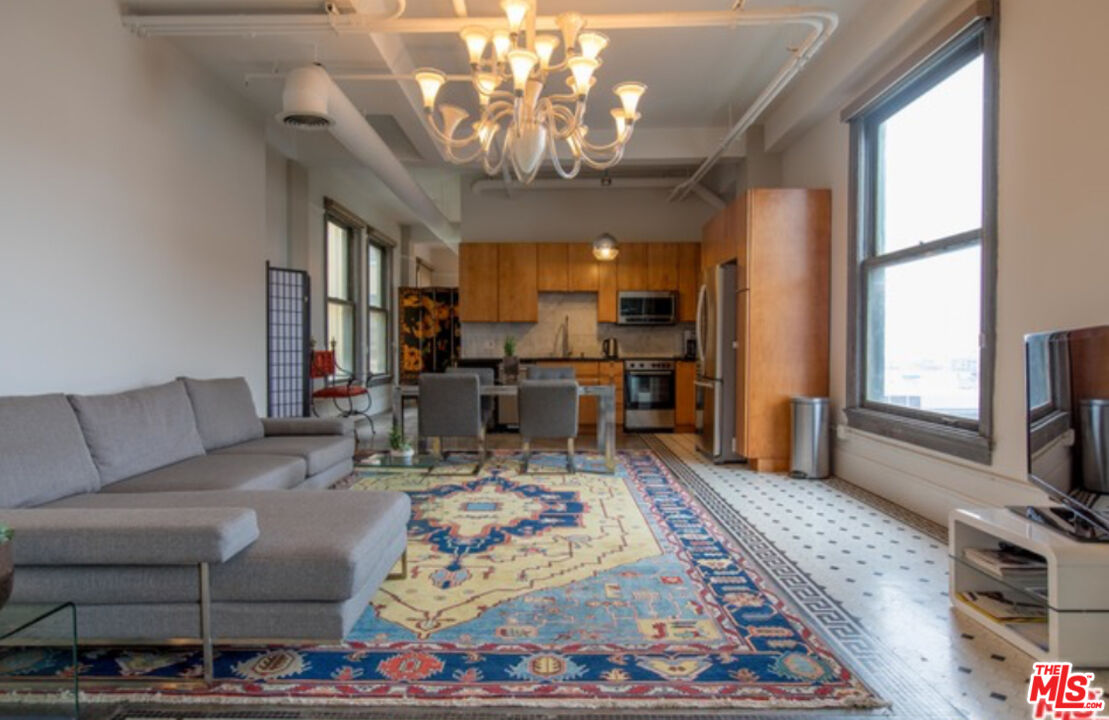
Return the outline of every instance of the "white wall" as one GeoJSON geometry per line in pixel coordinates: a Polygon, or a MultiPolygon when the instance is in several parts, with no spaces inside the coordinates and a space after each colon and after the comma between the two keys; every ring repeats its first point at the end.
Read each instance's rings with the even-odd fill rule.
{"type": "Polygon", "coordinates": [[[700,239],[701,226],[715,213],[712,208],[694,196],[679,202],[669,203],[667,189],[621,189],[616,187],[581,190],[540,190],[516,191],[509,197],[501,192],[474,193],[466,186],[462,193],[462,238],[464,242],[546,242],[589,241],[606,231],[625,241],[686,241],[700,239]]]}
{"type": "Polygon", "coordinates": [[[0,3],[0,84],[5,98],[0,146],[0,394],[113,391],[168,380],[180,374],[203,376],[244,375],[250,381],[259,410],[264,409],[265,373],[264,347],[265,157],[261,123],[234,93],[214,80],[166,41],[137,38],[122,27],[116,2],[108,0],[0,3]]]}
{"type": "MultiPolygon", "coordinates": [[[[1024,397],[1022,343],[1024,333],[1057,328],[1109,323],[1109,284],[1104,277],[1109,264],[1106,199],[1109,195],[1109,142],[1105,141],[1104,119],[1109,113],[1109,94],[1103,90],[1109,55],[1100,33],[1109,25],[1109,4],[1100,0],[1069,0],[1046,3],[1036,0],[1003,0],[1001,22],[999,134],[999,256],[994,459],[989,468],[854,431],[836,444],[836,474],[942,522],[951,507],[1027,502],[1037,497],[1025,481],[1024,397]]],[[[848,147],[848,130],[835,113],[825,117],[787,149],[782,159],[784,184],[833,188],[832,343],[831,373],[833,402],[841,409],[845,400],[848,147]]],[[[905,43],[906,52],[940,28],[938,24],[920,29],[916,42],[905,43]]],[[[877,80],[889,66],[871,68],[869,80],[877,80]]],[[[953,10],[966,5],[953,1],[953,10]]]]}

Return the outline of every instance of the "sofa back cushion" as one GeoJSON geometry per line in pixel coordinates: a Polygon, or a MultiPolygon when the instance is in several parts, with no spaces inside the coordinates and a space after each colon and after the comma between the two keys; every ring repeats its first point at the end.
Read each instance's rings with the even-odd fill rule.
{"type": "Polygon", "coordinates": [[[116,394],[89,396],[71,395],[69,399],[75,411],[103,485],[118,481],[205,453],[185,387],[181,380],[165,384],[116,394]]]}
{"type": "Polygon", "coordinates": [[[74,412],[63,394],[8,397],[0,397],[0,507],[13,508],[34,506],[80,493],[94,492],[100,488],[100,479],[74,412]]]}
{"type": "Polygon", "coordinates": [[[196,419],[196,424],[205,450],[210,451],[258,439],[264,436],[263,425],[257,414],[248,384],[244,378],[235,378],[202,380],[184,378],[185,385],[196,419]]]}

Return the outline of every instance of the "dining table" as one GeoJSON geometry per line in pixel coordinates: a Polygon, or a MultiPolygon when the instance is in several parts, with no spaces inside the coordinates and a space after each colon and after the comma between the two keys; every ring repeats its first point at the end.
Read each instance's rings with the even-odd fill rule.
{"type": "MultiPolygon", "coordinates": [[[[606,385],[579,385],[578,390],[579,397],[596,397],[598,402],[596,431],[597,441],[597,452],[603,456],[606,470],[611,473],[616,470],[616,387],[611,384],[606,385]]],[[[403,438],[405,434],[403,414],[406,401],[416,401],[418,406],[419,389],[418,385],[406,384],[394,384],[392,401],[393,427],[399,429],[403,438]]],[[[480,392],[483,397],[516,397],[519,385],[511,384],[502,385],[484,385],[480,387],[480,392]]],[[[405,438],[413,447],[420,448],[418,432],[412,440],[405,438]]]]}

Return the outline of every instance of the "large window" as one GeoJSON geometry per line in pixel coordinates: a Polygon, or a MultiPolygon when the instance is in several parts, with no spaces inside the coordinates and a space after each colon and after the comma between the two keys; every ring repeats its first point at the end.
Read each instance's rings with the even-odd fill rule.
{"type": "Polygon", "coordinates": [[[994,260],[994,186],[992,44],[989,21],[980,20],[938,49],[852,119],[855,247],[852,266],[853,334],[856,346],[849,381],[852,396],[848,416],[852,425],[986,463],[989,459],[992,392],[994,260]]]}
{"type": "Polygon", "coordinates": [[[355,276],[354,243],[354,229],[329,216],[326,222],[326,301],[327,317],[326,334],[328,347],[335,346],[336,361],[344,374],[355,373],[357,285],[355,276]]]}
{"type": "Polygon", "coordinates": [[[367,362],[368,374],[372,377],[389,375],[389,362],[391,342],[389,310],[390,290],[389,253],[387,247],[377,238],[370,236],[367,243],[367,319],[368,327],[367,362]]]}

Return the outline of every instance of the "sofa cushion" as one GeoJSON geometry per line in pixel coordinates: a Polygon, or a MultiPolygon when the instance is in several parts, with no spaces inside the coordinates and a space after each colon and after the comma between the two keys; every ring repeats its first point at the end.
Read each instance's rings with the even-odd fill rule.
{"type": "MultiPolygon", "coordinates": [[[[87,494],[56,501],[49,507],[88,508],[162,508],[241,507],[255,510],[260,534],[257,540],[230,560],[211,567],[212,598],[221,601],[343,601],[355,595],[369,580],[380,576],[383,557],[405,539],[411,504],[405,493],[368,491],[273,492],[269,491],[214,491],[189,493],[87,494]]],[[[181,576],[176,582],[160,571],[150,573],[148,585],[143,572],[130,568],[104,568],[104,575],[116,572],[145,587],[147,602],[158,596],[154,583],[165,581],[166,601],[195,599],[195,592],[186,592],[186,598],[172,597],[168,594],[195,590],[196,568],[180,568],[181,576]]],[[[90,589],[101,587],[99,601],[108,600],[106,582],[94,582],[91,574],[83,573],[90,589]]],[[[72,588],[78,602],[91,602],[77,586],[72,588]]],[[[20,589],[20,602],[33,602],[36,596],[28,594],[20,589]]]]}
{"type": "Polygon", "coordinates": [[[94,492],[99,488],[100,479],[74,412],[63,394],[5,397],[0,398],[0,507],[11,508],[32,506],[80,493],[94,492]]]}
{"type": "Polygon", "coordinates": [[[196,457],[114,483],[102,491],[113,493],[230,490],[260,490],[291,489],[302,483],[306,476],[306,463],[302,458],[276,455],[252,455],[210,454],[196,457]]]}
{"type": "Polygon", "coordinates": [[[257,414],[248,384],[244,378],[236,378],[201,380],[190,378],[182,378],[196,418],[196,425],[206,452],[263,437],[263,425],[257,414]]]}
{"type": "Polygon", "coordinates": [[[336,436],[271,436],[216,451],[220,454],[253,454],[282,455],[300,457],[306,461],[308,476],[314,475],[351,458],[355,450],[355,438],[336,436]]]}
{"type": "Polygon", "coordinates": [[[175,381],[166,384],[114,394],[90,396],[73,395],[69,397],[103,484],[105,485],[205,453],[197,430],[194,416],[183,382],[175,381]]]}

